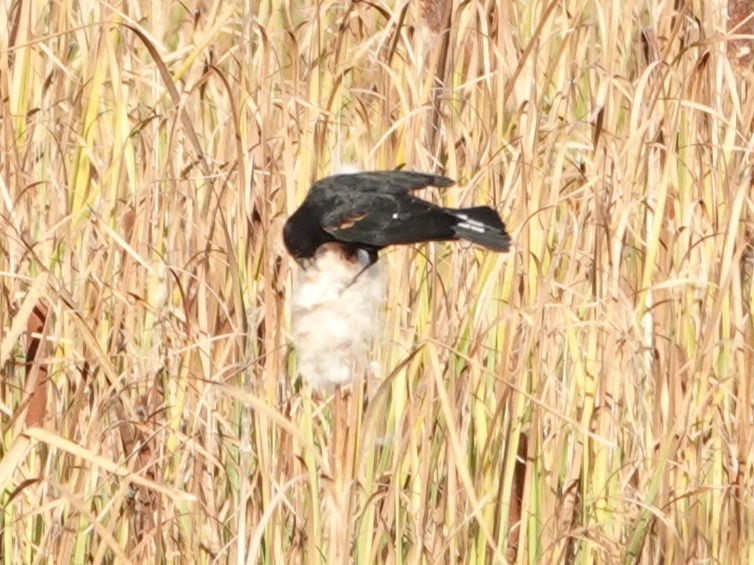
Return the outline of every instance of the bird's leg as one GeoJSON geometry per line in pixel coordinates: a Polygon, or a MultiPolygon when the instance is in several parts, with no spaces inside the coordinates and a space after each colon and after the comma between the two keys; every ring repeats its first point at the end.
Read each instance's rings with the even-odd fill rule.
{"type": "Polygon", "coordinates": [[[370,266],[365,266],[367,267],[362,268],[353,278],[343,289],[340,293],[343,293],[356,283],[359,278],[369,267],[370,266]]]}
{"type": "Polygon", "coordinates": [[[377,262],[378,258],[377,252],[360,249],[356,251],[359,262],[363,264],[362,269],[358,272],[344,289],[344,291],[351,287],[365,272],[377,262]]]}

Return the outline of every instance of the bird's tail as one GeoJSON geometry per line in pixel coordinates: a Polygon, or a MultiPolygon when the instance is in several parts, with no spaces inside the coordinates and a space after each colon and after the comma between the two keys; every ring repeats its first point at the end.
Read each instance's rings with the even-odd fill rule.
{"type": "Polygon", "coordinates": [[[505,231],[505,226],[497,212],[492,208],[485,206],[453,210],[449,212],[458,220],[453,229],[458,238],[467,240],[479,245],[498,252],[507,252],[510,248],[510,235],[505,231]]]}

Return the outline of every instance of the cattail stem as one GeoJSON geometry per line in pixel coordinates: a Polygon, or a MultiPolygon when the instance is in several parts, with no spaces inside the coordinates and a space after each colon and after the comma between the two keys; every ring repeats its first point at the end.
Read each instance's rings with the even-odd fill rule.
{"type": "Polygon", "coordinates": [[[351,393],[339,385],[335,391],[333,403],[333,442],[331,446],[331,453],[332,485],[330,505],[331,514],[330,525],[330,534],[329,563],[338,564],[344,564],[349,562],[350,546],[350,493],[353,471],[353,458],[351,444],[356,438],[349,428],[349,420],[351,393]]]}

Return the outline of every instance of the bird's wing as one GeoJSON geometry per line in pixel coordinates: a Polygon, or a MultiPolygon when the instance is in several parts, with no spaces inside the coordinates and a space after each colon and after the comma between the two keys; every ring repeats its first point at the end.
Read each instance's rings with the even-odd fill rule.
{"type": "Polygon", "coordinates": [[[385,233],[398,209],[398,205],[396,201],[391,195],[375,193],[368,195],[364,193],[347,191],[337,193],[336,205],[330,207],[324,214],[322,224],[323,229],[339,241],[355,243],[380,247],[388,244],[384,241],[385,233]]]}
{"type": "Polygon", "coordinates": [[[454,185],[455,181],[445,177],[428,174],[406,171],[379,171],[377,172],[366,172],[351,174],[335,175],[319,180],[313,185],[313,189],[319,191],[335,190],[340,191],[352,191],[372,193],[405,194],[411,191],[430,186],[445,188],[454,185]]]}
{"type": "Polygon", "coordinates": [[[407,196],[382,193],[345,192],[340,194],[338,205],[333,207],[325,213],[323,220],[323,229],[339,241],[381,248],[389,245],[406,244],[442,239],[455,239],[453,228],[456,221],[442,209],[428,202],[407,196]]]}

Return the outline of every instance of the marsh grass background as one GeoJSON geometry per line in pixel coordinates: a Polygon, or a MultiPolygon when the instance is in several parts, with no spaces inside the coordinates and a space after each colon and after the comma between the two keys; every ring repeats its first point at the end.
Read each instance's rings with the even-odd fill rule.
{"type": "Polygon", "coordinates": [[[219,562],[272,563],[326,562],[342,540],[357,563],[620,563],[754,563],[754,424],[752,295],[752,114],[749,2],[736,2],[726,23],[724,3],[598,0],[357,2],[300,0],[227,3],[59,2],[0,1],[0,425],[0,562],[5,563],[219,562]],[[314,180],[349,162],[365,169],[408,167],[458,178],[460,188],[427,195],[448,205],[495,204],[513,231],[516,249],[508,259],[457,243],[404,248],[385,254],[391,280],[383,340],[374,352],[384,374],[351,403],[351,509],[339,542],[330,536],[332,400],[312,398],[297,378],[286,304],[296,271],[281,245],[281,226],[314,180]]]}

